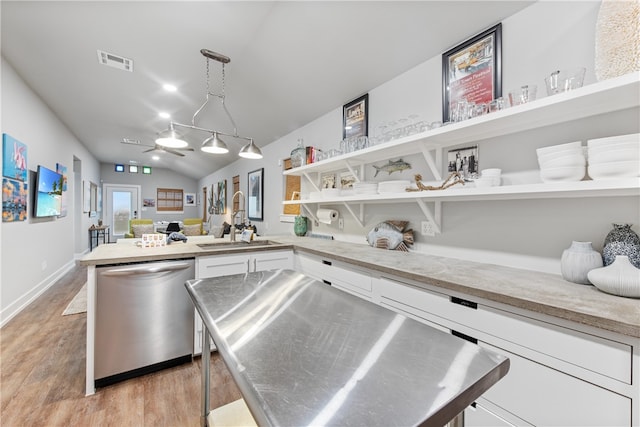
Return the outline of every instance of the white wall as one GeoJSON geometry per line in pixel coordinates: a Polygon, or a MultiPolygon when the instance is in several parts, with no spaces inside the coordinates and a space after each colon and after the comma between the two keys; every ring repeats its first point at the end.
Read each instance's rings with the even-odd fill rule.
{"type": "MultiPolygon", "coordinates": [[[[560,253],[574,240],[593,241],[596,249],[601,250],[603,241],[613,222],[638,222],[640,210],[638,198],[586,199],[443,203],[443,234],[428,239],[416,233],[416,250],[442,255],[558,273],[560,253]]],[[[503,95],[523,84],[538,84],[538,98],[546,96],[543,77],[557,69],[583,66],[587,68],[585,84],[594,84],[594,54],[595,26],[599,2],[587,1],[554,2],[537,3],[503,21],[503,95]]],[[[507,174],[517,175],[537,169],[535,147],[618,134],[640,132],[640,115],[637,108],[629,111],[479,142],[480,168],[499,167],[507,174]]],[[[239,161],[201,180],[200,187],[240,173],[242,189],[246,190],[246,171],[265,166],[265,221],[259,231],[266,234],[292,233],[292,224],[279,222],[283,187],[279,160],[288,157],[298,138],[303,138],[305,143],[324,149],[337,148],[341,136],[342,106],[337,106],[334,110],[263,148],[264,161],[239,161]]],[[[429,121],[441,120],[441,57],[437,56],[369,91],[370,126],[369,134],[374,136],[382,123],[415,114],[429,121]]],[[[320,225],[312,228],[314,232],[331,234],[337,239],[365,243],[365,235],[375,224],[386,219],[407,219],[415,230],[424,218],[416,204],[401,205],[370,205],[365,208],[365,226],[361,228],[345,209],[337,205],[345,222],[345,229],[340,231],[336,225],[320,225]]],[[[428,174],[421,157],[405,158],[414,168],[400,174],[380,175],[375,179],[412,179],[415,173],[428,174]]],[[[366,168],[367,179],[373,176],[373,167],[366,168]]]]}
{"type": "MultiPolygon", "coordinates": [[[[68,201],[68,213],[65,218],[37,219],[32,217],[32,206],[29,200],[28,212],[29,218],[23,222],[2,223],[2,245],[0,296],[0,317],[2,325],[73,266],[75,254],[75,242],[78,235],[85,238],[80,251],[88,250],[88,228],[94,221],[74,207],[74,193],[81,190],[76,187],[73,173],[75,156],[81,163],[81,180],[99,182],[99,163],[55,115],[16,73],[9,63],[2,58],[2,79],[1,83],[2,103],[2,132],[10,135],[28,146],[27,158],[29,170],[35,171],[39,163],[55,171],[56,163],[64,164],[68,170],[68,191],[65,195],[68,201]],[[79,231],[75,231],[74,224],[77,220],[79,231]]],[[[33,192],[33,183],[29,182],[29,194],[33,192]]]]}

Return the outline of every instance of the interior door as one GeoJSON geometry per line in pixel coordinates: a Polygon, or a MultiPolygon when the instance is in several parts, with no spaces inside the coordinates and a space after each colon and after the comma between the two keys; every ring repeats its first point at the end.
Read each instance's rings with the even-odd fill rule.
{"type": "Polygon", "coordinates": [[[109,233],[110,242],[114,242],[120,238],[124,238],[124,234],[128,232],[129,228],[129,220],[133,218],[141,218],[140,214],[141,212],[140,208],[141,202],[140,198],[141,190],[139,185],[126,185],[104,184],[103,192],[104,196],[104,223],[110,226],[109,233]]]}

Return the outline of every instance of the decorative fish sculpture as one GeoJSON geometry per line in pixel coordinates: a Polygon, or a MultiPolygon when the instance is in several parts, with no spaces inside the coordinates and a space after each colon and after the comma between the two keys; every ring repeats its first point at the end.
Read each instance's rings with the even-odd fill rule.
{"type": "Polygon", "coordinates": [[[409,251],[408,245],[412,245],[414,242],[413,230],[404,230],[408,224],[408,221],[393,221],[389,220],[378,224],[367,234],[367,241],[370,246],[383,249],[396,250],[407,252],[409,251]]]}
{"type": "Polygon", "coordinates": [[[380,171],[386,171],[389,175],[394,172],[399,171],[408,170],[406,169],[411,169],[411,165],[401,159],[393,161],[389,159],[388,163],[382,166],[378,166],[372,165],[376,170],[374,177],[377,176],[380,171]]]}

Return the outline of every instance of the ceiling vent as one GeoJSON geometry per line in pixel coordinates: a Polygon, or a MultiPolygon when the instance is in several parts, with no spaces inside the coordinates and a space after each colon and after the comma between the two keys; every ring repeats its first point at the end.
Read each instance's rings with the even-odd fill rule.
{"type": "Polygon", "coordinates": [[[126,71],[133,72],[133,61],[130,59],[99,50],[97,49],[98,59],[101,64],[105,65],[126,71]]]}

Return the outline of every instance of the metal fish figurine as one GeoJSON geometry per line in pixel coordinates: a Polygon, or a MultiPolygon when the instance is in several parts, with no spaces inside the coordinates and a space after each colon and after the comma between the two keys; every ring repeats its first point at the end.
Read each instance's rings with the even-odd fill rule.
{"type": "Polygon", "coordinates": [[[376,170],[374,177],[377,176],[380,171],[388,172],[389,176],[393,172],[406,170],[411,169],[411,165],[409,163],[405,162],[401,159],[393,161],[389,159],[388,163],[382,166],[378,166],[372,165],[376,170]]]}
{"type": "Polygon", "coordinates": [[[408,224],[408,221],[385,221],[375,226],[367,235],[367,240],[370,246],[383,249],[396,250],[407,252],[409,251],[408,245],[412,245],[414,243],[413,230],[404,230],[408,224]]]}

